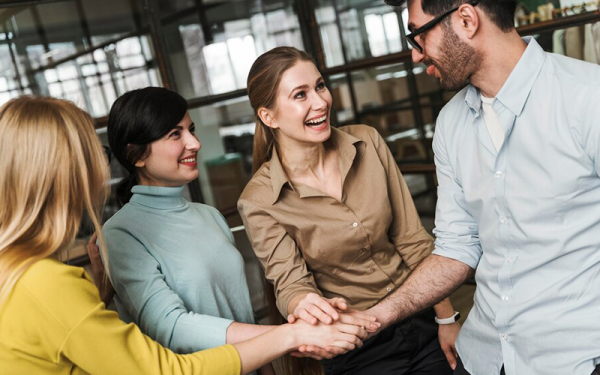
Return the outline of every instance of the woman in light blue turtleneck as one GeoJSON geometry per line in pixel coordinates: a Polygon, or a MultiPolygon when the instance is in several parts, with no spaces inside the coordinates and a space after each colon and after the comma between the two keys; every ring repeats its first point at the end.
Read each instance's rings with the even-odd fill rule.
{"type": "MultiPolygon", "coordinates": [[[[181,195],[185,185],[198,177],[196,157],[201,145],[194,133],[194,125],[187,111],[187,101],[177,94],[164,88],[149,87],[129,92],[117,99],[110,111],[108,126],[108,137],[112,152],[130,174],[117,187],[117,196],[123,208],[106,223],[103,230],[108,252],[108,267],[116,295],[116,305],[122,320],[138,324],[143,332],[178,353],[186,353],[247,340],[274,328],[255,325],[244,268],[243,258],[235,247],[233,236],[221,214],[213,207],[185,200],[181,195]]],[[[317,327],[319,331],[336,337],[334,353],[342,353],[360,344],[358,337],[366,337],[365,327],[371,323],[366,317],[356,314],[347,316],[332,325],[317,327]]],[[[274,373],[270,365],[260,370],[263,375],[274,373]]],[[[294,331],[309,332],[296,322],[293,326],[294,331]]],[[[320,350],[321,355],[332,355],[320,350]]]]}
{"type": "Polygon", "coordinates": [[[253,313],[244,271],[244,261],[234,244],[233,236],[222,216],[215,208],[201,204],[188,202],[181,195],[185,187],[136,186],[132,189],[133,195],[128,203],[106,223],[103,230],[109,253],[109,268],[117,295],[115,301],[121,318],[128,322],[135,322],[149,335],[178,353],[185,353],[214,347],[226,343],[226,331],[233,321],[254,324],[253,313]]]}

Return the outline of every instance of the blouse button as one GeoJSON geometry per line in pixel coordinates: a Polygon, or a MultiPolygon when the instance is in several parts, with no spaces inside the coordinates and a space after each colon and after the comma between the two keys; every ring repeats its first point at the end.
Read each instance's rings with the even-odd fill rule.
{"type": "Polygon", "coordinates": [[[391,292],[393,290],[392,287],[388,287],[385,289],[389,292],[391,292]]]}
{"type": "Polygon", "coordinates": [[[358,226],[358,223],[355,222],[351,225],[355,228],[358,226]]]}
{"type": "Polygon", "coordinates": [[[367,251],[367,249],[366,248],[362,248],[361,251],[362,253],[366,253],[367,251]]]}

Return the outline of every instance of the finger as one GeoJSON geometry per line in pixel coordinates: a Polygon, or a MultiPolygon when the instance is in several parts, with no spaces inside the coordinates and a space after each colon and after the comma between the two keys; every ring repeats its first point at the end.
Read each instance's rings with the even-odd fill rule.
{"type": "Polygon", "coordinates": [[[339,332],[336,336],[335,334],[335,340],[338,341],[345,341],[351,344],[359,347],[362,346],[362,340],[357,336],[353,334],[343,333],[339,332]]]}
{"type": "Polygon", "coordinates": [[[355,310],[348,310],[345,312],[357,318],[363,319],[368,321],[375,322],[378,320],[375,316],[363,311],[355,310]]]}
{"type": "Polygon", "coordinates": [[[328,350],[318,347],[314,347],[313,346],[311,354],[323,357],[331,355],[328,350]]]}
{"type": "Polygon", "coordinates": [[[328,347],[324,349],[329,353],[335,356],[347,353],[347,350],[345,350],[339,347],[335,346],[328,346],[328,347]]]}
{"type": "Polygon", "coordinates": [[[349,334],[353,336],[357,336],[362,339],[365,339],[369,333],[362,327],[354,325],[344,324],[338,323],[335,327],[341,332],[345,334],[349,334]]]}
{"type": "Polygon", "coordinates": [[[90,241],[89,239],[88,244],[93,244],[91,243],[95,244],[97,240],[97,234],[94,232],[90,238],[90,241]]]}
{"type": "Polygon", "coordinates": [[[312,325],[316,325],[318,322],[318,320],[312,315],[307,311],[303,309],[298,313],[298,317],[308,323],[312,325]]]}
{"type": "Polygon", "coordinates": [[[325,324],[331,324],[333,321],[333,317],[329,315],[315,305],[312,305],[307,308],[308,313],[319,320],[320,321],[325,324]]]}
{"type": "Polygon", "coordinates": [[[99,248],[96,244],[96,239],[97,235],[94,233],[87,244],[86,249],[87,247],[88,256],[91,258],[97,259],[99,256],[99,248]]]}
{"type": "Polygon", "coordinates": [[[332,307],[337,308],[341,310],[345,310],[348,308],[347,303],[344,298],[336,297],[334,298],[328,299],[326,300],[332,307]]]}
{"type": "Polygon", "coordinates": [[[342,323],[365,327],[366,330],[370,332],[375,332],[381,325],[380,323],[358,317],[352,314],[342,313],[344,314],[340,314],[340,322],[342,323]]]}
{"type": "Polygon", "coordinates": [[[289,314],[287,318],[288,322],[288,323],[293,324],[297,319],[295,315],[293,314],[289,314]]]}
{"type": "Polygon", "coordinates": [[[314,306],[318,307],[321,311],[330,316],[334,320],[339,320],[339,315],[335,308],[326,300],[319,296],[315,294],[309,294],[306,299],[311,302],[314,306]]]}
{"type": "Polygon", "coordinates": [[[352,350],[356,349],[356,345],[351,342],[344,340],[340,341],[334,341],[333,344],[334,345],[344,349],[348,351],[352,351],[352,350]]]}
{"type": "Polygon", "coordinates": [[[447,360],[451,368],[454,370],[456,366],[456,359],[453,354],[451,349],[448,347],[444,347],[443,350],[447,360]]]}

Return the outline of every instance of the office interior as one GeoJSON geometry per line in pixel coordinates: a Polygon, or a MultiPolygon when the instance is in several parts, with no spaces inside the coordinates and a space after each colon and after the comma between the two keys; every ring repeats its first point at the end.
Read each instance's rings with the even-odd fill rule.
{"type": "MultiPolygon", "coordinates": [[[[244,232],[236,207],[237,200],[251,176],[252,148],[255,120],[246,92],[246,78],[252,62],[261,54],[277,46],[294,46],[312,55],[333,96],[332,125],[365,124],[376,128],[386,141],[407,182],[424,225],[431,232],[435,224],[436,183],[432,144],[437,114],[455,93],[442,90],[437,79],[428,76],[423,65],[412,63],[410,47],[405,39],[408,14],[405,6],[391,7],[378,0],[10,0],[0,2],[0,105],[19,95],[41,95],[71,100],[94,117],[97,134],[104,145],[108,146],[106,131],[108,112],[115,99],[129,90],[150,86],[162,86],[178,92],[188,100],[190,113],[202,145],[198,157],[199,179],[189,184],[186,195],[189,200],[213,205],[224,215],[234,232],[237,244],[245,259],[254,310],[258,321],[265,320],[266,310],[262,288],[262,272],[244,232]]],[[[566,0],[527,0],[519,3],[515,21],[521,36],[533,36],[546,51],[562,54],[600,64],[600,1],[566,0]]],[[[75,246],[64,252],[62,260],[72,265],[89,266],[85,245],[91,234],[91,225],[83,225],[75,246]]],[[[452,297],[464,320],[472,304],[474,281],[469,281],[452,297]]],[[[116,160],[112,160],[110,185],[114,186],[126,173],[116,160]]],[[[105,221],[119,209],[113,194],[106,208],[105,221]]]]}

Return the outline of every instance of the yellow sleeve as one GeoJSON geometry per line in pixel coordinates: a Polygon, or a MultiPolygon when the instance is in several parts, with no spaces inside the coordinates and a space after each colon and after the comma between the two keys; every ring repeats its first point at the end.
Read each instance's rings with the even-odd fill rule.
{"type": "MultiPolygon", "coordinates": [[[[154,375],[172,374],[183,375],[239,375],[241,371],[241,362],[235,346],[227,345],[204,351],[186,355],[178,355],[144,335],[136,325],[123,323],[114,311],[106,310],[99,297],[97,289],[82,269],[46,261],[44,267],[37,267],[37,272],[26,279],[24,285],[32,300],[30,305],[37,306],[36,310],[46,316],[40,320],[51,326],[61,327],[52,340],[47,352],[54,352],[52,360],[58,363],[72,364],[89,374],[131,375],[135,374],[154,375]]],[[[36,331],[44,333],[51,327],[38,327],[36,331]]]]}
{"type": "Polygon", "coordinates": [[[121,322],[114,312],[104,309],[104,304],[100,304],[71,331],[61,347],[59,355],[67,358],[83,370],[91,374],[130,374],[159,375],[164,374],[185,375],[189,374],[200,375],[239,375],[241,370],[241,363],[236,349],[231,345],[227,345],[187,355],[178,355],[165,348],[142,333],[136,325],[121,322]]]}

